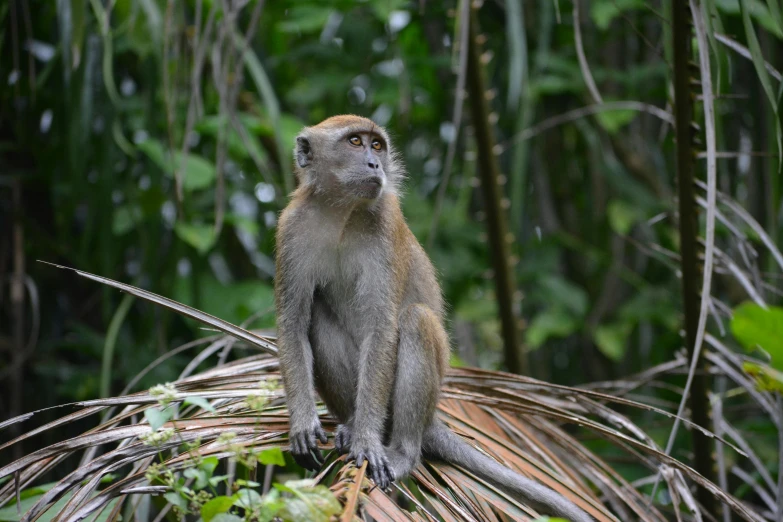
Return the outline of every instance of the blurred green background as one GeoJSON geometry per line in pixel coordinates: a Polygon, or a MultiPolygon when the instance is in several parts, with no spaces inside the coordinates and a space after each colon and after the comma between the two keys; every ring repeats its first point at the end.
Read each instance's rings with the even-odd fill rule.
{"type": "MultiPolygon", "coordinates": [[[[477,176],[476,126],[467,95],[459,121],[454,121],[461,51],[457,1],[237,0],[13,0],[0,4],[0,274],[3,278],[0,310],[0,420],[43,407],[117,393],[151,361],[181,344],[208,334],[192,322],[36,260],[62,264],[140,286],[238,324],[256,313],[251,327],[273,328],[274,231],[277,217],[294,185],[291,156],[294,135],[303,127],[342,112],[364,115],[389,128],[408,168],[403,212],[438,268],[449,309],[455,363],[505,369],[484,209],[477,176]],[[25,281],[23,306],[15,306],[11,273],[25,281]]],[[[509,258],[518,291],[513,298],[533,376],[565,385],[620,378],[670,360],[683,347],[673,140],[669,1],[593,0],[576,7],[570,0],[486,1],[477,12],[491,115],[504,196],[500,203],[514,237],[509,258]],[[587,85],[596,84],[603,108],[587,85]]],[[[752,58],[757,56],[736,0],[702,2],[710,12],[720,192],[751,214],[777,245],[781,243],[781,197],[777,142],[780,123],[766,93],[764,79],[779,94],[782,32],[768,2],[746,1],[755,42],[774,72],[760,79],[752,58]],[[740,46],[747,57],[718,40],[721,35],[740,46]]],[[[717,244],[724,254],[714,274],[711,332],[723,333],[732,307],[749,298],[727,259],[770,304],[780,303],[782,275],[748,224],[732,218],[717,224],[717,244]]],[[[185,351],[146,374],[135,390],[175,378],[193,356],[185,351]]],[[[654,400],[669,408],[680,398],[676,390],[659,389],[654,400]]],[[[694,149],[696,173],[704,175],[701,128],[694,149]]]]}

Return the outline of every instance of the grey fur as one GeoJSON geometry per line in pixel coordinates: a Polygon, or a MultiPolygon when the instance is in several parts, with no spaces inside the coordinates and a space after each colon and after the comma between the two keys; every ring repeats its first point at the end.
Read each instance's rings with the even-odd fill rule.
{"type": "Polygon", "coordinates": [[[297,139],[295,157],[300,185],[281,217],[278,229],[276,293],[281,368],[291,416],[290,438],[292,455],[301,465],[313,469],[322,463],[316,440],[326,441],[316,412],[315,388],[339,423],[334,445],[360,465],[367,459],[371,478],[382,488],[410,473],[423,454],[462,466],[549,514],[568,517],[577,522],[592,520],[569,501],[548,488],[524,478],[480,453],[447,429],[435,416],[443,376],[449,362],[449,341],[443,326],[444,306],[433,266],[403,219],[397,196],[402,170],[385,131],[364,118],[340,116],[304,130],[297,139]],[[371,145],[376,141],[382,144],[378,151],[371,145]],[[360,142],[349,142],[354,135],[360,142]]]}

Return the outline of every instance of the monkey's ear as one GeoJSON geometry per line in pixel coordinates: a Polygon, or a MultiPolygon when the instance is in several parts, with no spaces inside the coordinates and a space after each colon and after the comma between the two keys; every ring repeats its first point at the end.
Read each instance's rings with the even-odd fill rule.
{"type": "Polygon", "coordinates": [[[306,137],[300,136],[296,138],[296,150],[295,154],[297,163],[301,168],[307,167],[311,162],[313,158],[313,152],[309,141],[306,137]]]}

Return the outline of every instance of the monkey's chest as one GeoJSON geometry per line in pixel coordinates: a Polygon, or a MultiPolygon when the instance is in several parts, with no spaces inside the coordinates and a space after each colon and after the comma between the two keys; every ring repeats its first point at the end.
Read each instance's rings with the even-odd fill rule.
{"type": "Polygon", "coordinates": [[[353,325],[354,329],[364,330],[368,324],[375,320],[375,313],[383,299],[384,282],[387,278],[383,264],[373,257],[379,253],[363,249],[342,248],[333,250],[330,255],[323,256],[321,266],[322,270],[316,279],[319,293],[342,323],[347,326],[353,325]]]}

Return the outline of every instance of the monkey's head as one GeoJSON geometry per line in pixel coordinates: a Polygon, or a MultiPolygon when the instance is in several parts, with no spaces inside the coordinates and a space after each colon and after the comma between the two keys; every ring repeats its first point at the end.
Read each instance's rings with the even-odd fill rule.
{"type": "Polygon", "coordinates": [[[370,120],[359,116],[344,115],[331,117],[312,127],[307,127],[297,136],[294,154],[297,175],[301,184],[312,186],[317,192],[343,200],[374,200],[386,193],[396,193],[401,174],[387,132],[370,120]]]}

